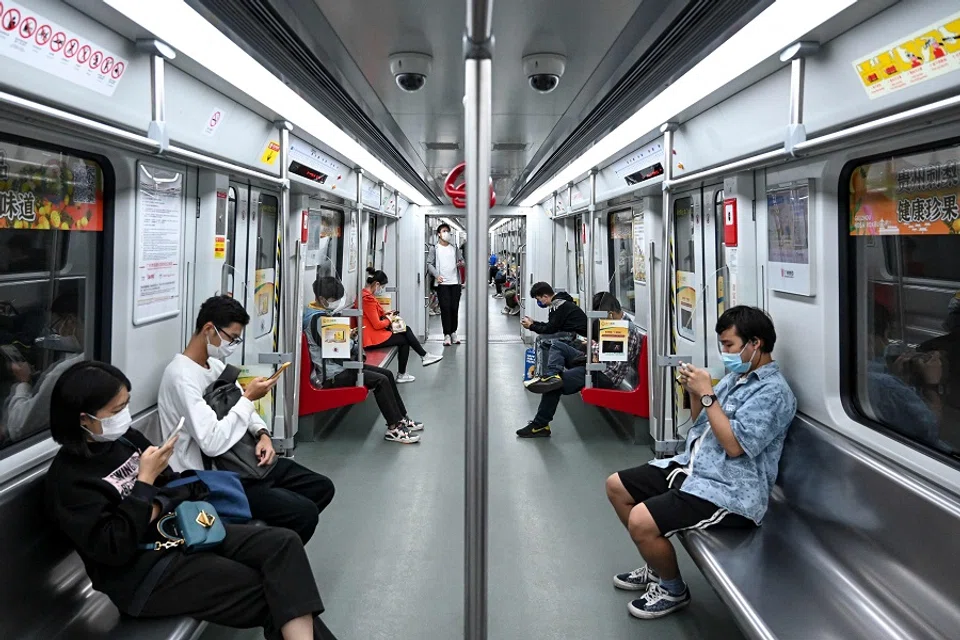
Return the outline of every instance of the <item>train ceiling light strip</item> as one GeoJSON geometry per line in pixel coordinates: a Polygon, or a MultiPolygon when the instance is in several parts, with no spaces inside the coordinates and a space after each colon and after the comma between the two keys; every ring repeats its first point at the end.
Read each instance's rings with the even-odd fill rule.
{"type": "Polygon", "coordinates": [[[417,205],[431,205],[431,201],[376,158],[259,63],[199,14],[181,0],[172,0],[161,4],[132,0],[104,0],[105,3],[181,53],[215,74],[259,103],[325,143],[401,193],[406,198],[417,205]]]}
{"type": "Polygon", "coordinates": [[[666,88],[622,124],[602,138],[591,148],[522,201],[519,206],[534,206],[570,182],[575,182],[593,168],[601,165],[639,139],[771,57],[778,56],[783,49],[856,3],[858,0],[778,0],[765,10],[674,83],[666,88]]]}

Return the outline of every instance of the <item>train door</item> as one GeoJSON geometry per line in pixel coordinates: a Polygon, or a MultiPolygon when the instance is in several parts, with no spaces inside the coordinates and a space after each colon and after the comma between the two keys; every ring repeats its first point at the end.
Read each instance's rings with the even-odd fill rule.
{"type": "Polygon", "coordinates": [[[726,264],[724,246],[724,214],[723,210],[724,190],[722,185],[704,187],[702,194],[703,208],[702,224],[705,278],[703,287],[702,304],[705,319],[704,332],[706,339],[705,365],[716,381],[723,376],[724,370],[714,330],[719,316],[723,314],[727,306],[730,279],[726,264]]]}
{"type": "Polygon", "coordinates": [[[221,288],[224,294],[231,295],[242,302],[251,318],[244,335],[243,346],[227,361],[238,366],[253,367],[260,364],[260,355],[276,352],[277,324],[277,250],[279,223],[279,196],[248,185],[231,183],[228,190],[228,239],[226,260],[222,268],[221,288]]]}

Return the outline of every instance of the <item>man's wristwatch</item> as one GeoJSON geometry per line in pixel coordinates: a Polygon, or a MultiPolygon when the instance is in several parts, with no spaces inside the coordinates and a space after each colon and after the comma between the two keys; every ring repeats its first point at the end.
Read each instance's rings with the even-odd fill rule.
{"type": "Polygon", "coordinates": [[[259,440],[263,435],[267,435],[269,438],[270,434],[270,433],[267,429],[263,428],[256,433],[255,439],[259,440]]]}
{"type": "Polygon", "coordinates": [[[704,408],[708,408],[716,402],[718,398],[715,394],[710,394],[708,395],[703,395],[700,400],[701,404],[704,408]]]}

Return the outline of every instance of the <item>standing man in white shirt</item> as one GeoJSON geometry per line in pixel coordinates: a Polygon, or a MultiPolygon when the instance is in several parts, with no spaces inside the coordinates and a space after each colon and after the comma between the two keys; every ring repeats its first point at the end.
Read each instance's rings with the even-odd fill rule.
{"type": "Polygon", "coordinates": [[[224,362],[243,341],[241,335],[250,318],[241,304],[230,296],[213,296],[201,305],[196,324],[196,332],[182,354],[177,354],[164,371],[159,391],[158,409],[163,440],[170,436],[183,416],[185,421],[169,463],[176,472],[204,469],[204,457],[215,458],[229,452],[247,432],[258,438],[255,453],[260,467],[276,462],[274,468],[262,479],[242,479],[253,517],[270,525],[288,528],[296,532],[305,544],[313,534],[320,514],[333,499],[334,485],[330,479],[312,471],[288,458],[277,457],[272,444],[270,431],[255,409],[254,402],[264,397],[277,381],[259,377],[250,382],[238,401],[221,420],[204,399],[205,390],[217,380],[225,368],[224,362]]]}
{"type": "Polygon", "coordinates": [[[461,343],[457,335],[459,307],[462,289],[459,269],[464,263],[461,250],[451,242],[451,227],[445,223],[437,227],[438,242],[428,250],[427,271],[436,278],[441,320],[444,336],[444,346],[461,343]]]}

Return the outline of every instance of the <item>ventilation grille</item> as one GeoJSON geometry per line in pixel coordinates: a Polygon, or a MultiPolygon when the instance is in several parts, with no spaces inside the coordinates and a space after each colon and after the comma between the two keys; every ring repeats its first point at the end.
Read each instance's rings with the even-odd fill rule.
{"type": "Polygon", "coordinates": [[[771,0],[695,0],[661,35],[623,77],[533,174],[528,182],[517,193],[513,201],[521,200],[581,155],[597,141],[624,121],[649,99],[654,96],[684,68],[678,69],[677,61],[697,60],[706,47],[717,40],[749,14],[753,15],[772,3],[771,0]]]}
{"type": "Polygon", "coordinates": [[[423,142],[422,145],[427,151],[456,151],[460,149],[460,145],[459,142],[423,142]]]}
{"type": "Polygon", "coordinates": [[[500,142],[498,143],[494,143],[493,148],[494,151],[512,152],[521,152],[526,151],[531,144],[522,142],[500,142]]]}
{"type": "Polygon", "coordinates": [[[394,145],[321,64],[309,48],[287,27],[266,0],[192,0],[196,4],[201,4],[220,20],[222,24],[253,51],[284,81],[327,117],[351,135],[374,156],[391,168],[406,182],[423,193],[431,193],[431,189],[394,145]]]}

